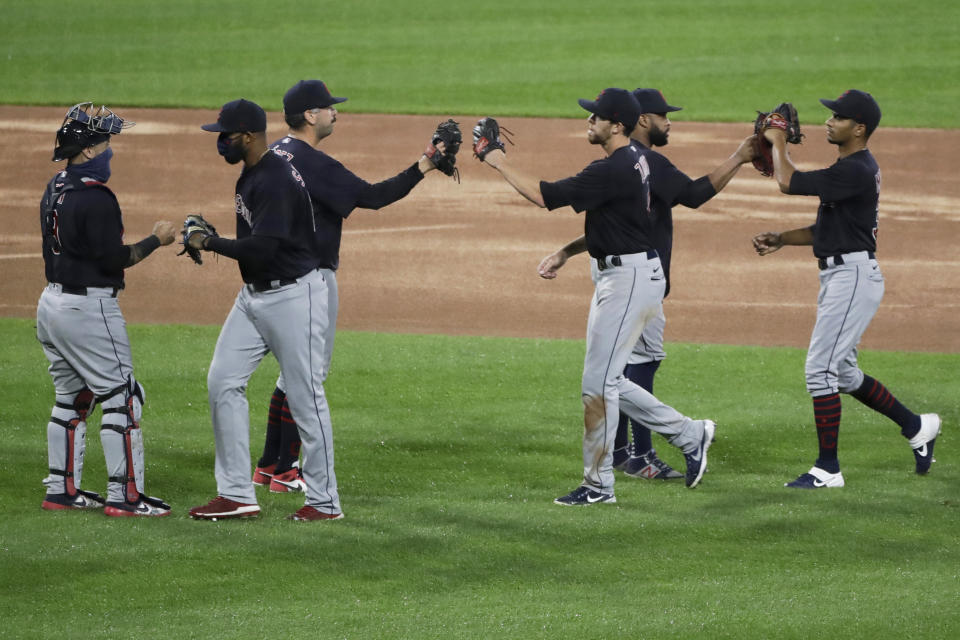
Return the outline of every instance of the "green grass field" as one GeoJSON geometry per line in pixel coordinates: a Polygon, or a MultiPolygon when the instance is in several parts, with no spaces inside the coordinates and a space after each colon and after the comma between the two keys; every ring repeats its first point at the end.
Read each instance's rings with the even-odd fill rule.
{"type": "MultiPolygon", "coordinates": [[[[52,390],[31,321],[3,319],[4,351],[1,469],[0,572],[4,619],[0,637],[144,638],[149,637],[487,638],[678,638],[955,637],[960,630],[959,465],[952,431],[960,417],[953,395],[960,355],[865,352],[861,363],[914,408],[940,411],[946,426],[932,473],[914,476],[912,454],[893,424],[849,399],[845,402],[841,460],[848,486],[842,490],[809,493],[784,490],[782,484],[807,468],[815,452],[810,404],[802,382],[802,350],[672,344],[658,378],[658,395],[691,415],[715,418],[720,426],[702,487],[618,477],[618,504],[586,508],[558,508],[550,502],[580,481],[579,377],[583,342],[373,334],[341,332],[327,389],[333,413],[344,520],[331,523],[291,523],[282,518],[302,504],[302,497],[259,493],[263,515],[253,522],[191,522],[185,511],[214,496],[213,445],[204,382],[218,327],[131,326],[137,375],[146,383],[147,489],[174,504],[174,515],[162,520],[116,522],[97,513],[53,513],[40,510],[45,472],[44,437],[52,390]]],[[[250,383],[252,440],[258,448],[278,366],[268,357],[250,383]]],[[[98,411],[90,432],[84,486],[102,490],[105,472],[97,435],[98,411]]],[[[679,453],[660,440],[662,457],[683,468],[679,453]]]]}
{"type": "Polygon", "coordinates": [[[259,102],[267,109],[280,109],[283,92],[301,78],[319,77],[327,81],[335,94],[351,98],[343,108],[353,112],[581,116],[576,97],[592,97],[605,86],[656,86],[685,109],[677,117],[683,120],[751,121],[755,109],[768,109],[784,99],[796,103],[803,121],[821,123],[827,114],[816,100],[855,87],[873,92],[884,110],[884,126],[960,127],[955,105],[960,101],[960,4],[952,0],[851,0],[843,3],[807,0],[772,6],[758,0],[691,0],[668,4],[648,0],[620,5],[598,5],[575,0],[447,0],[366,0],[362,2],[254,2],[247,0],[88,1],[80,5],[51,0],[0,0],[4,18],[0,26],[0,103],[65,105],[87,98],[115,105],[216,107],[241,95],[259,102]]]}

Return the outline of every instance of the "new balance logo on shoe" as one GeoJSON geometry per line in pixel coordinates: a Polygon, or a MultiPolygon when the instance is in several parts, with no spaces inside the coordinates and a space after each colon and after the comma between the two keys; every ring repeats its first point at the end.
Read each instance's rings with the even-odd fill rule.
{"type": "Polygon", "coordinates": [[[654,479],[659,474],[659,470],[655,468],[651,465],[646,465],[637,475],[644,477],[648,479],[654,479]]]}

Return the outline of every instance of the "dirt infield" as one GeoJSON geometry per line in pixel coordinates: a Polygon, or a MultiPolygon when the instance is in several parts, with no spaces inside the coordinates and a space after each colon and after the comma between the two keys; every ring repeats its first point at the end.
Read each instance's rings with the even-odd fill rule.
{"type": "MultiPolygon", "coordinates": [[[[345,225],[339,277],[341,296],[340,329],[371,331],[578,338],[584,335],[591,285],[584,256],[572,259],[555,282],[539,279],[535,268],[543,256],[582,233],[582,218],[568,209],[548,213],[524,201],[492,170],[474,161],[465,147],[460,159],[461,185],[434,171],[405,199],[378,212],[356,210],[345,225]]],[[[818,283],[816,265],[808,248],[787,248],[763,259],[754,254],[749,239],[757,232],[799,227],[814,221],[817,199],[780,195],[775,183],[745,166],[722,194],[696,211],[677,207],[672,292],[667,301],[667,341],[806,346],[813,323],[818,283]]],[[[878,258],[888,283],[885,299],[863,342],[865,348],[945,352],[960,352],[960,251],[960,187],[951,160],[960,144],[960,131],[879,129],[870,145],[883,170],[878,258]]],[[[158,218],[181,221],[187,212],[201,212],[223,231],[234,229],[233,188],[239,169],[227,166],[216,153],[215,138],[198,127],[217,118],[214,111],[124,109],[121,113],[139,124],[115,139],[112,186],[123,209],[128,243],[144,237],[158,218]]],[[[0,316],[32,317],[44,279],[38,228],[38,205],[46,180],[62,165],[50,163],[55,131],[62,118],[63,108],[0,107],[0,128],[10,150],[1,159],[0,316]]],[[[168,246],[128,272],[121,305],[129,322],[221,324],[241,283],[234,261],[211,256],[200,268],[168,246]]],[[[355,115],[345,110],[323,148],[368,181],[384,180],[416,160],[438,117],[355,115]]],[[[505,118],[518,146],[508,151],[518,164],[546,180],[573,174],[598,155],[599,149],[585,143],[585,121],[505,118]]],[[[750,131],[750,125],[688,123],[676,120],[666,154],[691,177],[702,176],[724,159],[750,131]]],[[[802,169],[816,168],[833,162],[835,149],[826,143],[821,126],[807,126],[807,141],[792,154],[802,169]]],[[[281,116],[270,113],[270,140],[284,133],[281,116]]],[[[468,132],[477,116],[455,116],[468,132]]]]}

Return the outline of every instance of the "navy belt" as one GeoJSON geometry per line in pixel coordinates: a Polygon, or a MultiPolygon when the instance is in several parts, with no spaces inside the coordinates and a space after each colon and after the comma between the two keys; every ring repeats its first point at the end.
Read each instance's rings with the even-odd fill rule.
{"type": "MultiPolygon", "coordinates": [[[[824,270],[831,267],[845,264],[844,256],[846,255],[849,259],[853,254],[843,254],[840,255],[818,258],[818,265],[820,270],[824,270]]],[[[865,252],[854,252],[861,254],[866,252],[867,259],[875,259],[875,254],[872,250],[865,252]]]]}
{"type": "Polygon", "coordinates": [[[297,279],[279,279],[281,280],[276,280],[256,282],[250,284],[254,291],[258,293],[271,290],[277,289],[284,286],[292,285],[297,283],[297,279]]]}
{"type": "MultiPolygon", "coordinates": [[[[62,293],[73,295],[80,295],[84,296],[88,295],[88,287],[73,287],[69,286],[61,285],[61,289],[62,293]]],[[[117,287],[113,287],[112,290],[111,297],[117,297],[118,291],[117,287]]],[[[110,288],[108,287],[96,287],[99,288],[110,288]]]]}
{"type": "MultiPolygon", "coordinates": [[[[608,268],[622,266],[624,261],[618,254],[614,256],[609,256],[596,258],[598,269],[602,271],[608,268]]],[[[657,250],[649,250],[645,252],[637,254],[629,254],[631,255],[644,256],[648,260],[654,259],[659,257],[657,250]]]]}

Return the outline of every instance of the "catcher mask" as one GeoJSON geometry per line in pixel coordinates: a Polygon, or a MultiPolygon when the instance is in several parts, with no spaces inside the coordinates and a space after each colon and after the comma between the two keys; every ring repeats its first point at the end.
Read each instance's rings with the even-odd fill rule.
{"type": "Polygon", "coordinates": [[[133,126],[135,122],[125,121],[105,106],[94,107],[93,102],[83,102],[75,105],[68,111],[60,128],[57,133],[55,147],[52,160],[57,161],[72,158],[85,148],[101,143],[109,139],[111,135],[119,134],[122,130],[133,126]]]}

